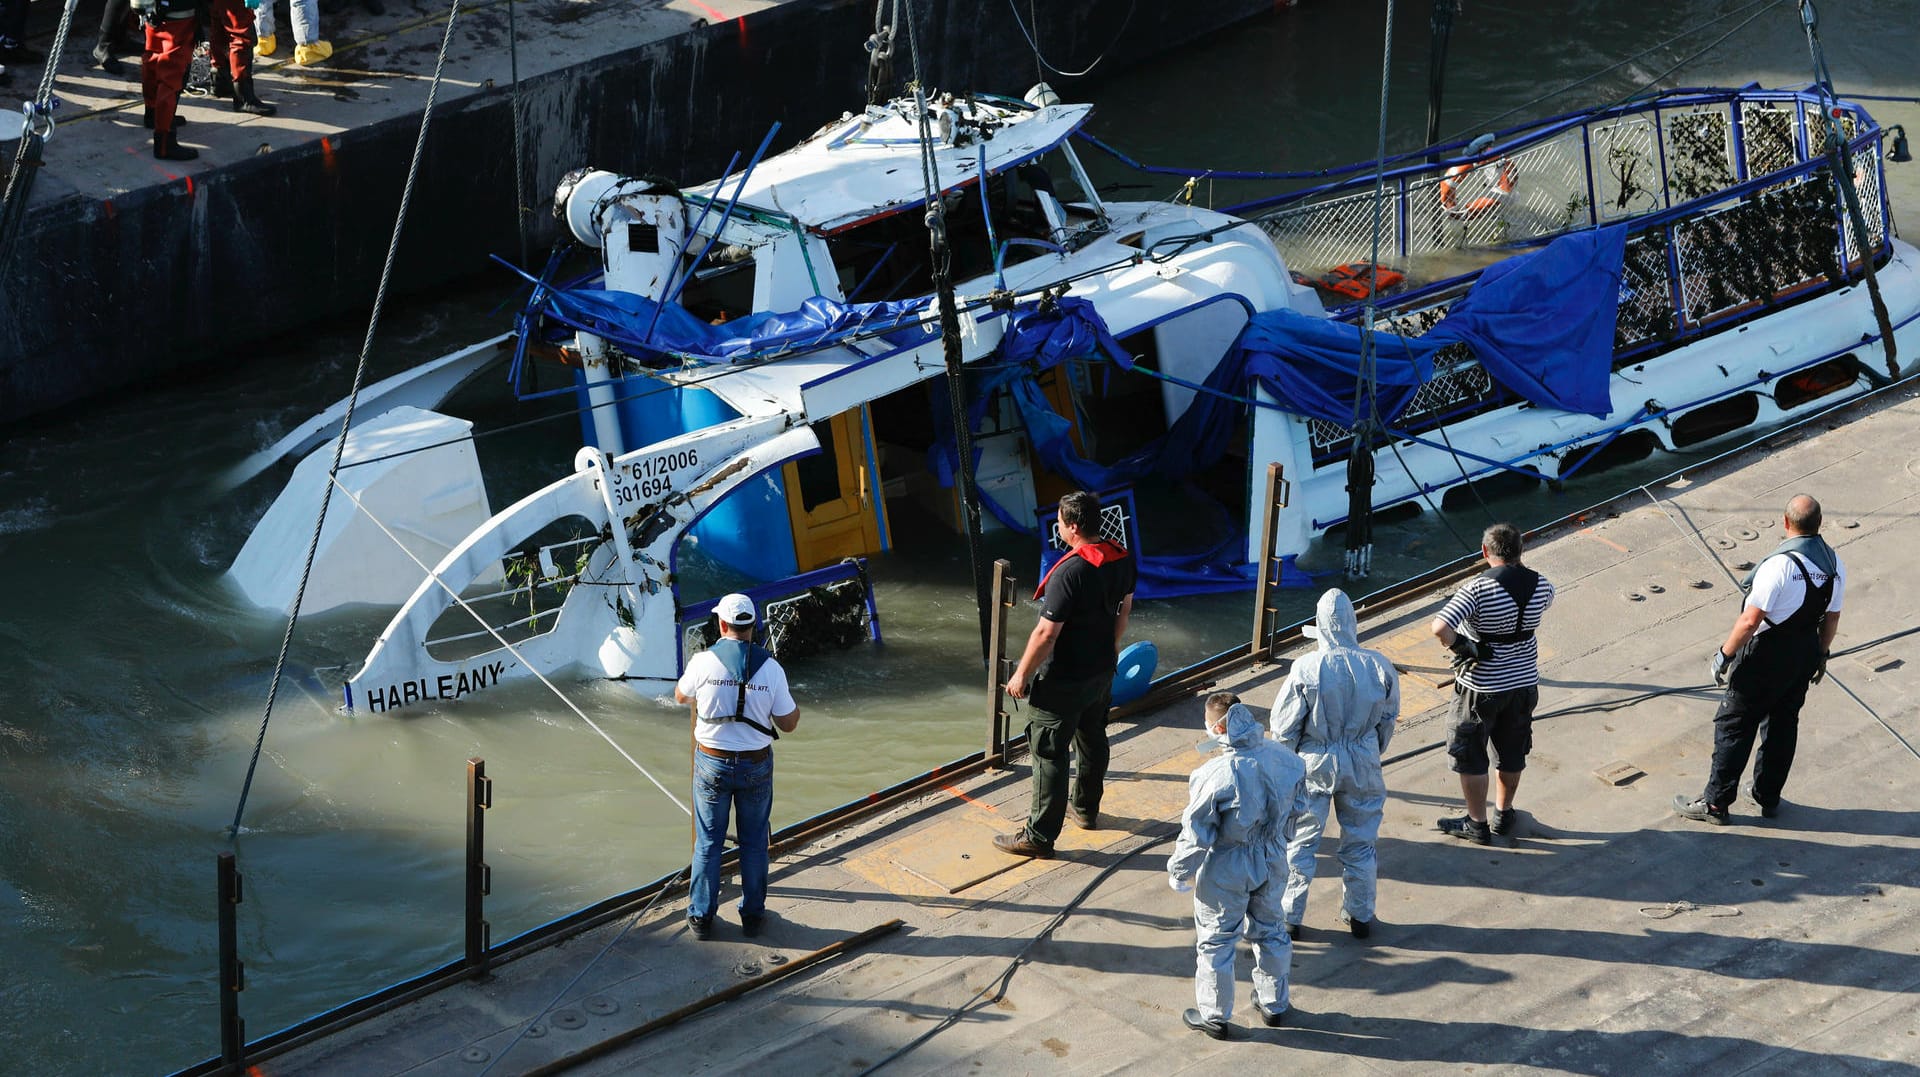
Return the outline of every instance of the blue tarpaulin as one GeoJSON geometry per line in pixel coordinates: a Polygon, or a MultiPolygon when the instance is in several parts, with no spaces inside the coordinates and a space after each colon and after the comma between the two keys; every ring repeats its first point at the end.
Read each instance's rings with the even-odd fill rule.
{"type": "MultiPolygon", "coordinates": [[[[1432,355],[1448,344],[1465,342],[1496,382],[1536,405],[1604,417],[1612,410],[1608,389],[1625,239],[1624,225],[1565,235],[1540,250],[1490,266],[1445,317],[1419,338],[1376,333],[1375,400],[1381,422],[1391,422],[1432,373],[1432,355]]],[[[1346,426],[1353,423],[1363,349],[1360,327],[1282,310],[1255,314],[1224,365],[1239,369],[1244,384],[1258,379],[1284,409],[1346,426]]]]}
{"type": "Polygon", "coordinates": [[[896,344],[917,344],[938,333],[937,324],[918,325],[920,314],[931,302],[925,297],[895,302],[846,304],[821,296],[810,297],[797,311],[751,314],[713,326],[677,304],[663,304],[637,294],[585,287],[547,291],[538,312],[556,322],[600,336],[635,354],[654,352],[718,364],[785,350],[817,347],[856,333],[879,333],[896,344]]]}

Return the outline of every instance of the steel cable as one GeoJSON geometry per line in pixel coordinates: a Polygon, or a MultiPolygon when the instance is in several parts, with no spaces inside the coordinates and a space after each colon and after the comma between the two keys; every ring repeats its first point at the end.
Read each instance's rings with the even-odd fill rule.
{"type": "Polygon", "coordinates": [[[257,766],[312,569],[352,421],[358,395],[363,384],[419,170],[454,26],[461,9],[461,0],[452,0],[437,61],[426,99],[416,141],[370,316],[328,472],[329,484],[325,489],[280,648],[273,670],[263,716],[228,836],[237,836],[257,766]]]}

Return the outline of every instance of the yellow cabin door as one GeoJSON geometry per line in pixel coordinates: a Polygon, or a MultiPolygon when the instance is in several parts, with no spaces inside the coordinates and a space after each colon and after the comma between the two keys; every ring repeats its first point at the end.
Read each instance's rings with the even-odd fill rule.
{"type": "Polygon", "coordinates": [[[782,467],[799,570],[813,570],[848,557],[869,555],[885,549],[885,509],[871,451],[867,411],[863,406],[812,426],[821,446],[821,453],[782,467]]]}

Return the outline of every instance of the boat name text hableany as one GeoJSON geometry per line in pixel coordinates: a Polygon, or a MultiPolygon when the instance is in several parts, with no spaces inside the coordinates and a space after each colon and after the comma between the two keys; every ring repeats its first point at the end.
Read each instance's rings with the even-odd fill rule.
{"type": "Polygon", "coordinates": [[[369,688],[365,694],[369,711],[377,712],[423,701],[456,699],[469,693],[497,685],[505,668],[505,662],[492,662],[470,671],[463,670],[455,674],[442,674],[433,680],[422,678],[389,685],[385,688],[369,688]]]}

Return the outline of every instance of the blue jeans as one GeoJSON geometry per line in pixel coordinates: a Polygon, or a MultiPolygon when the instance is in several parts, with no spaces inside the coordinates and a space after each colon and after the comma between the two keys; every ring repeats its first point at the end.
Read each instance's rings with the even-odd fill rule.
{"type": "Polygon", "coordinates": [[[695,752],[694,805],[696,837],[692,870],[689,918],[710,918],[717,910],[721,860],[727,831],[730,807],[738,807],[736,828],[743,895],[738,908],[744,918],[764,913],[769,862],[768,849],[771,805],[773,797],[773,764],[771,756],[759,762],[736,762],[695,752]]]}

